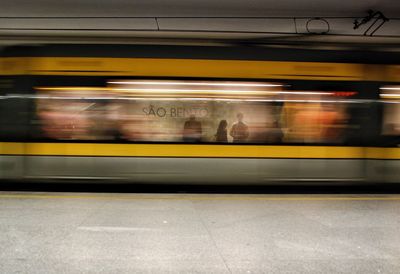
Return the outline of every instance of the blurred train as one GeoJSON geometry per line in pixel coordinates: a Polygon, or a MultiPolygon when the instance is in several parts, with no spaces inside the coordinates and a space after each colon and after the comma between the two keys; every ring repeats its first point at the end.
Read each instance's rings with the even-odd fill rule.
{"type": "Polygon", "coordinates": [[[257,47],[84,45],[35,45],[4,48],[0,55],[0,180],[92,180],[146,183],[261,184],[293,182],[300,183],[337,183],[400,182],[400,54],[392,52],[313,50],[257,47]]]}

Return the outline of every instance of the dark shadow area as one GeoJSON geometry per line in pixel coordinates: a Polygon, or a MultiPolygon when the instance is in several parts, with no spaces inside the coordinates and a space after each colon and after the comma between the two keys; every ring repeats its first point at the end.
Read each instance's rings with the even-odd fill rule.
{"type": "Polygon", "coordinates": [[[60,182],[53,183],[45,182],[6,182],[4,181],[0,183],[0,191],[15,191],[38,192],[67,192],[106,193],[154,193],[177,194],[181,193],[194,194],[400,194],[400,185],[396,184],[380,184],[334,185],[291,185],[287,184],[283,185],[265,185],[261,186],[257,185],[209,185],[205,184],[197,185],[180,185],[150,184],[114,183],[72,182],[74,183],[60,182]]]}

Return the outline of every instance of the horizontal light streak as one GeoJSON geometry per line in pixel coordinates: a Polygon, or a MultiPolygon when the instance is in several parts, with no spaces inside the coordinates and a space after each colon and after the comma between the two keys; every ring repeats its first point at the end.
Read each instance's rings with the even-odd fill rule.
{"type": "MultiPolygon", "coordinates": [[[[348,100],[308,99],[273,99],[254,97],[256,98],[234,98],[212,97],[152,97],[118,96],[62,96],[40,95],[12,94],[9,94],[11,95],[0,96],[0,99],[12,99],[16,98],[27,99],[38,99],[61,100],[128,100],[135,101],[133,100],[148,101],[214,101],[237,102],[294,102],[317,103],[365,103],[378,102],[370,99],[348,100]]],[[[385,103],[390,103],[387,101],[381,101],[385,103]]],[[[392,103],[398,103],[396,102],[389,102],[392,103]]]]}
{"type": "Polygon", "coordinates": [[[110,81],[107,83],[111,84],[126,85],[181,85],[202,86],[219,86],[240,87],[281,87],[284,85],[280,84],[258,83],[244,83],[222,82],[187,82],[157,81],[110,81]]]}
{"type": "Polygon", "coordinates": [[[81,87],[73,86],[75,87],[70,86],[72,87],[35,87],[36,90],[43,91],[110,91],[111,89],[107,87],[81,87]]]}
{"type": "MultiPolygon", "coordinates": [[[[18,98],[22,98],[36,99],[61,100],[119,100],[142,101],[147,101],[151,100],[156,101],[209,101],[240,102],[284,102],[307,103],[363,103],[370,102],[367,100],[313,100],[300,100],[268,99],[241,99],[219,98],[154,98],[132,97],[72,97],[50,96],[27,96],[18,98]]],[[[0,99],[10,99],[6,96],[0,96],[0,99]]],[[[395,102],[384,102],[387,103],[397,103],[395,102]]]]}
{"type": "Polygon", "coordinates": [[[318,92],[306,91],[302,92],[296,91],[275,91],[253,90],[208,90],[186,89],[156,89],[148,88],[150,89],[144,88],[113,88],[112,90],[116,91],[137,92],[149,92],[172,93],[185,93],[200,94],[204,93],[213,94],[229,94],[233,93],[238,94],[254,94],[261,95],[268,94],[277,95],[281,94],[300,95],[333,95],[333,92],[318,92]]]}
{"type": "Polygon", "coordinates": [[[400,98],[400,94],[388,94],[384,93],[386,94],[380,94],[381,97],[385,97],[396,98],[400,98]]]}
{"type": "Polygon", "coordinates": [[[400,92],[400,86],[384,86],[386,87],[382,87],[379,89],[384,90],[399,90],[400,92]]]}
{"type": "Polygon", "coordinates": [[[210,89],[182,89],[160,88],[118,88],[76,87],[38,87],[37,90],[42,91],[79,91],[83,92],[88,91],[97,91],[118,92],[141,93],[153,94],[160,93],[167,94],[171,93],[182,94],[186,93],[193,94],[213,94],[217,95],[222,94],[240,94],[247,95],[251,94],[260,95],[335,95],[335,92],[329,92],[307,91],[288,91],[254,90],[238,90],[232,89],[228,90],[210,89]]]}

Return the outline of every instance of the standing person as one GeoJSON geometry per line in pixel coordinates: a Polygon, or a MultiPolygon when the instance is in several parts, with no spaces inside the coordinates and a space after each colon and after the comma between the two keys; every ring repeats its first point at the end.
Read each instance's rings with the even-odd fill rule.
{"type": "Polygon", "coordinates": [[[248,127],[243,121],[243,115],[242,113],[238,113],[237,116],[238,122],[233,125],[230,131],[230,136],[234,137],[233,138],[233,142],[236,143],[242,142],[246,142],[249,136],[249,132],[248,127]]]}
{"type": "Polygon", "coordinates": [[[227,126],[228,124],[226,120],[221,120],[218,127],[217,132],[215,135],[217,143],[218,142],[228,142],[227,131],[227,126]]]}
{"type": "Polygon", "coordinates": [[[186,142],[199,142],[201,141],[202,133],[202,129],[201,122],[197,121],[194,115],[191,115],[188,121],[186,121],[184,125],[183,136],[183,141],[186,142]]]}

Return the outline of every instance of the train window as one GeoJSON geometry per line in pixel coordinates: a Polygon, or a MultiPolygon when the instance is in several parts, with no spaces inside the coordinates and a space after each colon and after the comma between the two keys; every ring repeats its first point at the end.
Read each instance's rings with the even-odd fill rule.
{"type": "Polygon", "coordinates": [[[55,88],[50,90],[45,89],[41,90],[36,97],[36,115],[38,119],[43,137],[59,140],[105,140],[113,138],[115,132],[111,132],[113,127],[112,121],[109,117],[112,113],[111,108],[107,100],[107,95],[102,90],[90,88],[75,88],[59,89],[55,88]]]}
{"type": "Polygon", "coordinates": [[[127,139],[137,141],[206,142],[229,142],[262,142],[261,131],[278,119],[274,116],[276,107],[260,102],[244,102],[209,100],[147,100],[133,101],[125,100],[117,103],[119,108],[120,126],[122,135],[127,139]],[[231,128],[236,124],[235,131],[231,128]]]}
{"type": "MultiPolygon", "coordinates": [[[[380,96],[383,102],[384,106],[383,120],[382,127],[382,135],[387,136],[400,136],[400,86],[385,86],[380,89],[380,96]]],[[[398,143],[398,137],[397,140],[398,143]]]]}
{"type": "Polygon", "coordinates": [[[79,87],[38,88],[36,110],[44,137],[59,140],[122,140],[136,142],[151,142],[260,143],[272,144],[289,143],[330,143],[334,144],[345,143],[349,129],[357,127],[351,119],[352,102],[343,98],[354,94],[350,92],[286,91],[283,85],[274,83],[244,82],[165,81],[135,80],[133,81],[110,81],[108,87],[103,89],[79,87]]]}
{"type": "Polygon", "coordinates": [[[328,102],[320,101],[322,102],[302,103],[285,103],[284,109],[282,114],[284,123],[285,133],[284,141],[288,142],[303,143],[343,143],[346,136],[344,131],[349,127],[348,105],[344,103],[332,102],[328,102]]]}

